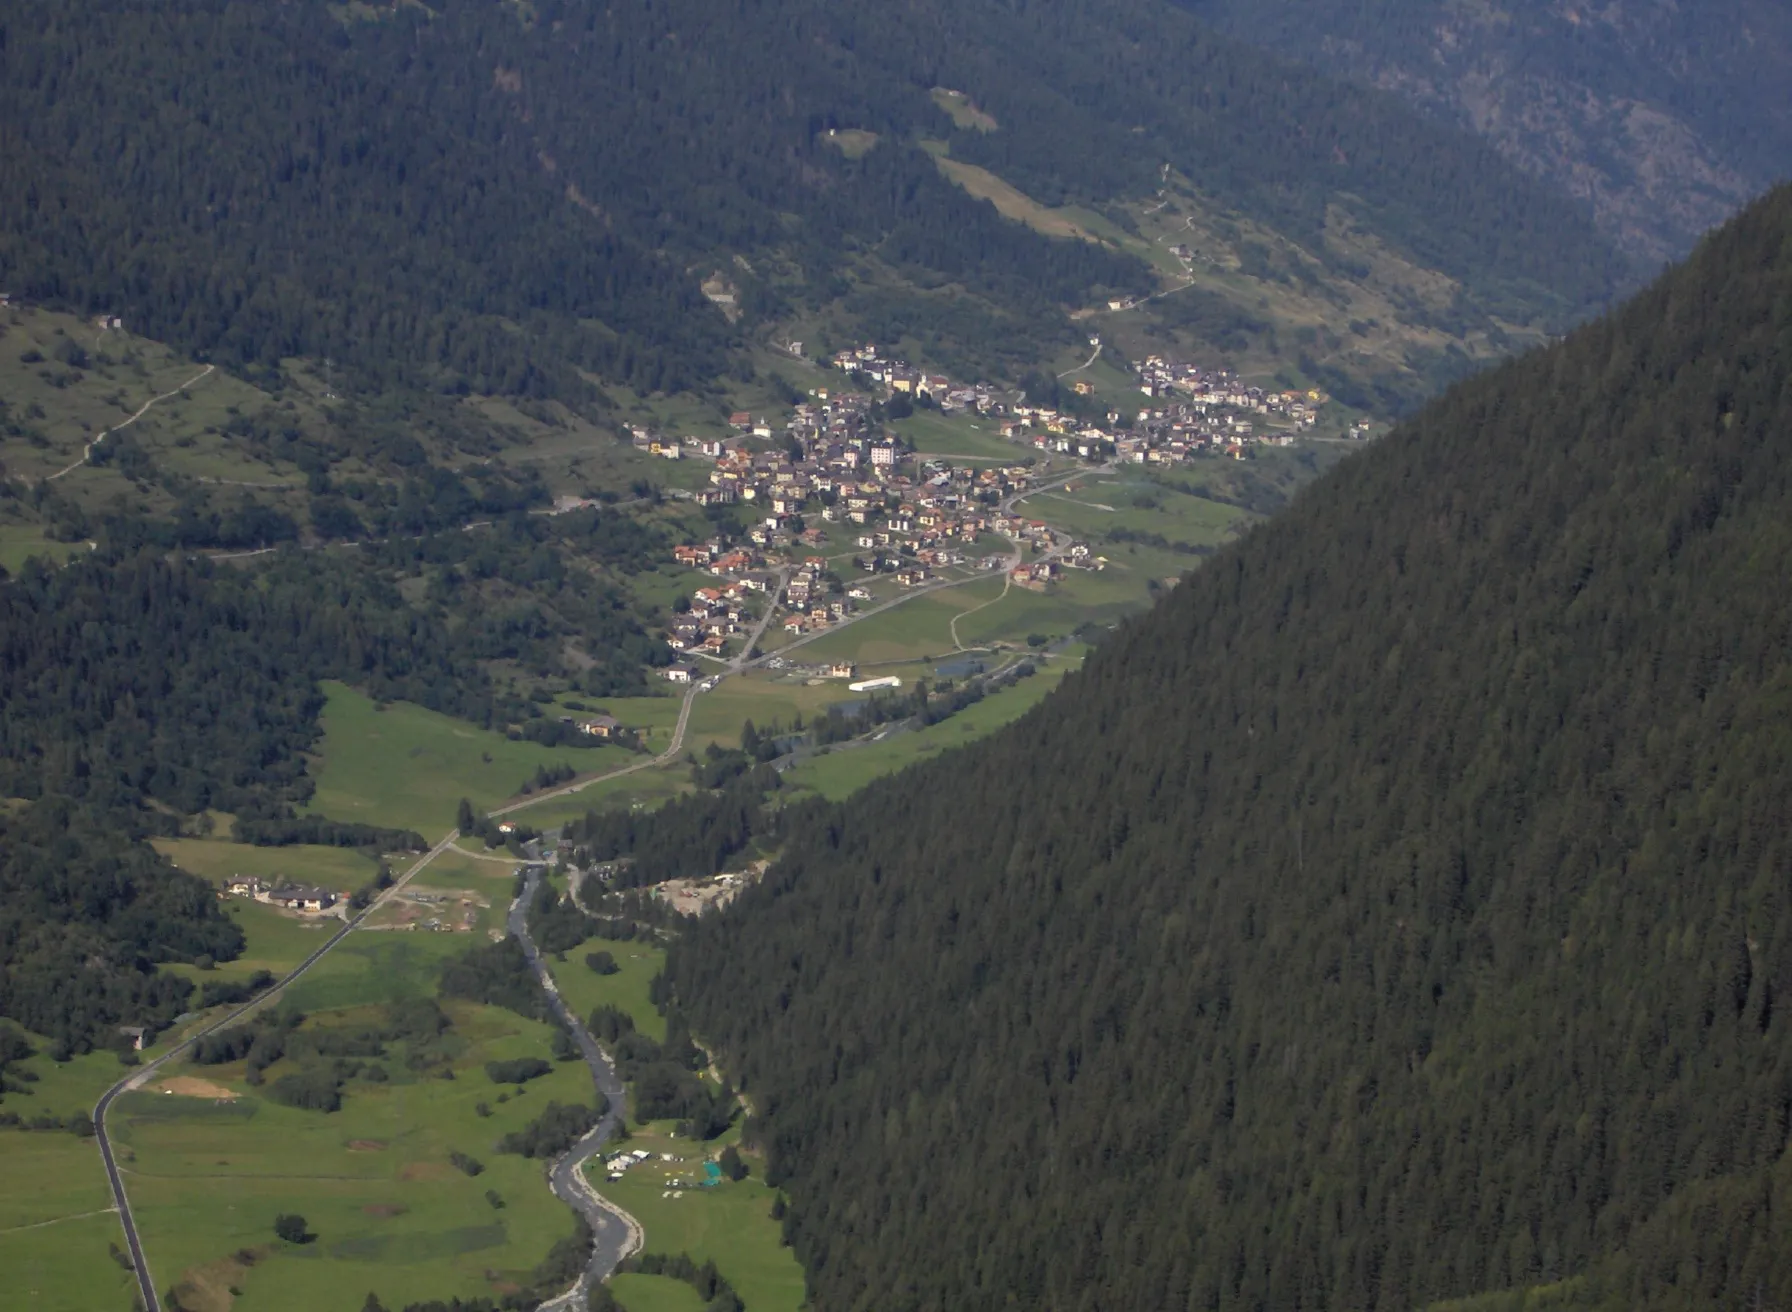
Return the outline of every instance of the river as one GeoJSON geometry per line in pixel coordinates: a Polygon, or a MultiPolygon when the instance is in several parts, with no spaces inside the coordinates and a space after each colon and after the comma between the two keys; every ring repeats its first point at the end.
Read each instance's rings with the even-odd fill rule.
{"type": "Polygon", "coordinates": [[[525,914],[541,878],[541,866],[530,866],[522,889],[509,908],[507,927],[522,945],[528,961],[547,994],[555,1018],[572,1034],[592,1075],[595,1087],[608,1103],[597,1125],[552,1164],[548,1178],[553,1193],[584,1216],[594,1236],[591,1257],[582,1276],[571,1289],[540,1305],[541,1312],[568,1312],[582,1307],[590,1286],[607,1278],[623,1258],[640,1247],[641,1230],[633,1218],[594,1194],[580,1168],[618,1134],[626,1105],[626,1092],[612,1062],[563,1000],[529,932],[525,914]]]}

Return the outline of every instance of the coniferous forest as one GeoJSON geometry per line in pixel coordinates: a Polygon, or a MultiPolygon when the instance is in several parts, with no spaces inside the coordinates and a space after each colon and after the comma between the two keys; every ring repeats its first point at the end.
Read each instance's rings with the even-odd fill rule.
{"type": "Polygon", "coordinates": [[[1458,387],[1185,580],[1155,611],[1121,629],[1061,691],[997,737],[870,787],[794,837],[765,882],[675,948],[670,970],[680,1006],[745,1087],[817,1306],[833,1309],[1410,1308],[1489,1291],[1538,1290],[1536,1305],[1618,1308],[1784,1307],[1792,1303],[1792,613],[1792,187],[1747,211],[1633,303],[1567,339],[1458,387]]]}
{"type": "MultiPolygon", "coordinates": [[[[692,790],[651,813],[618,807],[558,821],[564,853],[608,867],[598,916],[546,886],[530,910],[543,952],[573,951],[595,933],[671,944],[648,996],[669,1020],[663,1044],[614,1006],[589,1014],[632,1086],[630,1109],[707,1142],[749,1109],[741,1151],[769,1186],[818,1310],[1412,1309],[1486,1295],[1510,1307],[1792,1308],[1792,189],[1782,187],[1622,309],[1453,390],[1284,505],[1265,475],[1245,501],[1277,517],[1214,549],[1116,521],[1110,542],[1203,553],[1154,610],[1105,635],[1086,666],[1010,727],[829,804],[779,774],[802,723],[666,751],[692,790]],[[689,923],[636,885],[777,858],[731,905],[689,923]]],[[[42,482],[0,477],[58,552],[0,576],[0,1069],[41,1043],[56,1060],[162,1031],[190,1008],[248,999],[268,972],[195,986],[163,965],[230,962],[246,945],[212,888],[148,844],[230,818],[236,842],[416,849],[426,836],[312,812],[326,684],[438,711],[519,741],[597,744],[562,697],[639,698],[673,654],[649,629],[691,582],[665,565],[679,536],[740,526],[748,508],[685,516],[650,481],[565,486],[499,460],[523,432],[484,413],[609,420],[755,380],[754,353],[850,332],[924,345],[926,367],[1026,384],[1016,396],[1099,414],[1052,359],[1093,347],[1090,318],[1167,284],[1134,243],[1045,235],[973,195],[967,175],[1110,228],[1177,187],[1214,222],[1315,251],[1306,279],[1399,266],[1388,303],[1445,339],[1543,337],[1608,306],[1635,266],[1582,204],[1525,174],[1476,136],[1208,29],[1172,0],[913,0],[908,5],[652,0],[334,4],[319,0],[18,0],[0,12],[0,288],[23,307],[102,315],[264,389],[258,414],[221,401],[207,445],[304,475],[272,485],[158,468],[143,428],[110,428],[42,482]],[[80,498],[56,480],[84,464],[146,497],[80,498]],[[282,395],[303,367],[322,387],[315,417],[282,395]]],[[[202,1046],[201,1064],[301,1052],[320,1062],[269,1081],[273,1099],[322,1111],[343,1092],[327,1044],[426,1043],[448,1023],[434,1002],[359,1033],[297,1038],[295,1012],[202,1046]]],[[[450,962],[439,996],[548,1015],[523,948],[504,939],[450,962]]],[[[923,685],[810,723],[814,747],[896,716],[928,724],[974,699],[923,685]]],[[[1276,317],[1195,287],[1157,320],[1244,342],[1276,317]]],[[[608,1106],[553,1101],[500,1151],[553,1157],[608,1106]]],[[[507,1302],[572,1277],[588,1236],[578,1231],[507,1302]]],[[[718,1305],[739,1299],[712,1266],[652,1257],[718,1305]]],[[[478,1080],[531,1084],[548,1061],[511,1052],[478,1080]]],[[[1377,0],[1391,35],[1422,27],[1408,0],[1377,0]]],[[[0,428],[49,443],[3,396],[0,428]]],[[[1347,405],[1350,375],[1301,370],[1347,405]]],[[[538,796],[573,766],[518,780],[538,796]]]]}
{"type": "Polygon", "coordinates": [[[431,7],[107,0],[81,7],[31,0],[0,17],[0,285],[35,301],[124,316],[135,330],[255,375],[289,357],[332,357],[339,377],[363,389],[401,387],[601,403],[594,377],[648,392],[700,388],[730,367],[728,350],[765,317],[841,301],[862,281],[874,307],[894,296],[974,361],[993,325],[1041,355],[1080,339],[1063,311],[1154,285],[1142,261],[1113,247],[1049,238],[1004,218],[942,177],[923,142],[995,171],[1049,204],[1149,196],[1166,164],[1193,178],[1221,204],[1310,243],[1337,212],[1461,284],[1472,301],[1510,320],[1560,322],[1605,299],[1626,270],[1576,205],[1521,176],[1470,135],[1430,124],[1391,98],[1295,69],[1203,29],[1167,0],[929,3],[912,12],[795,0],[735,10],[684,0],[611,6],[564,0],[516,6],[453,0],[431,7]],[[968,88],[1002,126],[987,133],[957,126],[931,96],[933,87],[968,88]],[[742,324],[731,326],[698,289],[718,266],[738,280],[742,324]],[[832,143],[838,128],[874,135],[878,147],[855,159],[832,143]],[[922,291],[955,290],[944,303],[883,285],[891,279],[922,291]]]}

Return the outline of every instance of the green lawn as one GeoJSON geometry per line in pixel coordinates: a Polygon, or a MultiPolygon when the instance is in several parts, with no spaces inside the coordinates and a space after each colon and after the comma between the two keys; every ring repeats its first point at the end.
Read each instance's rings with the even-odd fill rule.
{"type": "Polygon", "coordinates": [[[1075,664],[1063,660],[933,726],[866,746],[835,750],[792,768],[783,776],[786,788],[806,788],[838,801],[875,780],[921,760],[981,738],[1019,717],[1053,690],[1075,664]]]}
{"type": "Polygon", "coordinates": [[[623,942],[594,938],[565,953],[565,961],[550,961],[550,969],[563,997],[581,1020],[599,1005],[613,1005],[630,1014],[638,1030],[659,1042],[665,1041],[666,1023],[649,999],[649,984],[665,965],[665,949],[640,942],[623,942]],[[584,964],[587,953],[608,950],[620,968],[616,974],[601,977],[584,964]]]}
{"type": "MultiPolygon", "coordinates": [[[[622,724],[639,732],[645,745],[655,752],[661,751],[669,742],[681,709],[683,689],[676,689],[660,680],[661,685],[669,691],[660,696],[595,700],[583,695],[560,699],[577,701],[594,710],[600,709],[618,719],[622,724]]],[[[569,709],[562,709],[554,713],[581,714],[569,709]]]]}
{"type": "Polygon", "coordinates": [[[412,829],[433,841],[453,826],[458,800],[466,796],[479,808],[491,808],[512,797],[538,766],[565,764],[584,774],[628,764],[637,758],[623,748],[545,748],[506,737],[408,703],[393,703],[381,711],[371,699],[341,684],[328,683],[316,792],[307,810],[336,819],[412,829]]]}
{"type": "MultiPolygon", "coordinates": [[[[38,1080],[27,1084],[25,1091],[9,1092],[0,1097],[0,1109],[17,1114],[28,1120],[43,1113],[62,1119],[79,1112],[90,1112],[100,1095],[127,1072],[111,1050],[90,1052],[62,1063],[53,1062],[49,1055],[51,1040],[43,1036],[28,1035],[36,1054],[19,1064],[19,1068],[36,1075],[38,1080]]],[[[5,1170],[0,1167],[0,1205],[4,1204],[9,1192],[4,1188],[5,1170]]]]}
{"type": "Polygon", "coordinates": [[[456,846],[464,851],[451,848],[431,862],[413,881],[419,887],[450,887],[473,886],[489,893],[503,892],[507,898],[518,862],[503,849],[485,852],[483,842],[477,838],[463,839],[456,846]]]}
{"type": "Polygon", "coordinates": [[[444,959],[467,950],[474,940],[461,934],[364,930],[350,935],[311,970],[285,996],[289,1004],[307,1012],[387,1001],[411,996],[432,995],[444,959]]]}

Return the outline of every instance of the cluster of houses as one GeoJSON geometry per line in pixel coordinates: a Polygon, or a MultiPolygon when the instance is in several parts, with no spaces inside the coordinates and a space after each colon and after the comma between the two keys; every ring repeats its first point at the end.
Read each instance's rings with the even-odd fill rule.
{"type": "Polygon", "coordinates": [[[255,901],[289,910],[312,912],[322,912],[330,909],[338,900],[338,894],[322,888],[283,881],[271,882],[257,877],[234,875],[224,882],[224,892],[229,895],[247,897],[255,901]]]}
{"type": "MultiPolygon", "coordinates": [[[[1002,436],[1038,449],[1096,461],[1116,459],[1137,463],[1174,463],[1216,453],[1240,456],[1253,443],[1290,444],[1297,433],[1313,428],[1326,397],[1318,391],[1272,391],[1244,384],[1232,373],[1153,355],[1134,365],[1140,393],[1161,403],[1130,413],[1110,408],[1102,419],[1087,419],[1047,405],[1035,405],[984,384],[964,385],[883,355],[875,345],[837,352],[832,363],[863,381],[884,386],[891,396],[901,393],[930,400],[944,412],[970,411],[999,420],[1002,436]]],[[[1097,385],[1085,378],[1070,384],[1075,394],[1093,396],[1097,385]]]]}
{"type": "MultiPolygon", "coordinates": [[[[1081,543],[1066,543],[1046,522],[1001,510],[1002,501],[1025,489],[1031,471],[1023,465],[978,468],[906,455],[890,474],[867,482],[836,483],[810,460],[770,466],[772,479],[792,469],[827,496],[819,512],[824,521],[846,520],[856,552],[850,557],[855,573],[891,577],[900,587],[921,587],[952,566],[989,571],[1003,568],[1004,553],[988,551],[987,538],[999,537],[1055,556],[1015,570],[1014,582],[1036,588],[1047,586],[1063,568],[1101,568],[1104,562],[1081,543]]],[[[715,575],[717,583],[696,590],[668,628],[666,640],[675,651],[720,658],[736,635],[752,625],[748,604],[783,607],[782,629],[796,636],[842,622],[874,596],[865,586],[840,583],[823,556],[808,554],[779,573],[769,568],[759,544],[741,545],[719,535],[702,542],[681,544],[672,549],[677,563],[715,575]]],[[[697,671],[681,664],[663,671],[673,682],[691,682],[697,671]]],[[[813,511],[815,503],[797,503],[791,491],[788,512],[813,511]]],[[[785,535],[769,545],[794,550],[800,542],[785,535]]],[[[829,539],[810,530],[800,540],[802,544],[829,539]]]]}
{"type": "Polygon", "coordinates": [[[875,344],[839,351],[831,359],[835,367],[867,383],[881,385],[892,395],[900,394],[930,401],[945,413],[972,411],[983,414],[998,413],[1004,402],[1005,394],[987,384],[961,384],[941,374],[930,374],[905,361],[885,356],[875,344]]]}
{"type": "Polygon", "coordinates": [[[721,656],[731,638],[753,619],[744,604],[746,594],[775,586],[775,575],[769,585],[762,574],[753,574],[751,583],[739,576],[731,576],[736,569],[757,564],[757,557],[749,553],[727,552],[718,539],[714,544],[723,556],[699,563],[701,549],[680,547],[675,554],[681,563],[717,573],[720,578],[718,585],[697,589],[689,599],[689,611],[675,615],[666,633],[666,643],[675,651],[721,656]],[[725,556],[731,563],[720,568],[719,561],[725,556]]]}
{"type": "MultiPolygon", "coordinates": [[[[678,563],[716,575],[717,585],[698,589],[666,634],[672,650],[719,658],[754,617],[746,606],[754,592],[789,612],[782,626],[795,635],[840,622],[872,595],[863,588],[840,589],[820,556],[808,555],[783,578],[766,564],[765,552],[792,553],[830,541],[825,525],[840,525],[858,549],[852,564],[864,573],[893,575],[901,586],[919,587],[948,567],[1001,568],[1002,556],[977,547],[990,535],[1035,548],[1046,556],[1012,569],[1014,583],[1035,588],[1047,586],[1066,568],[1101,569],[1106,562],[1081,543],[1065,542],[1043,522],[1003,512],[1001,504],[1028,487],[1028,464],[976,467],[917,456],[877,424],[869,396],[818,388],[781,423],[742,412],[731,416],[732,438],[664,438],[636,428],[635,446],[658,457],[713,461],[707,486],[689,495],[703,505],[749,505],[754,512],[742,543],[718,537],[673,548],[678,563]]],[[[1003,437],[1034,449],[1097,461],[1169,464],[1219,452],[1239,456],[1251,442],[1285,443],[1315,424],[1324,396],[1318,392],[1268,391],[1243,384],[1235,375],[1153,355],[1137,365],[1138,389],[1155,403],[1128,416],[1113,408],[1099,421],[1036,405],[985,384],[963,385],[865,345],[836,353],[831,362],[861,385],[926,401],[942,409],[991,416],[1003,437]]],[[[682,662],[663,672],[673,682],[690,683],[701,675],[682,662]]],[[[1073,390],[1092,395],[1095,385],[1080,380],[1073,390]]]]}

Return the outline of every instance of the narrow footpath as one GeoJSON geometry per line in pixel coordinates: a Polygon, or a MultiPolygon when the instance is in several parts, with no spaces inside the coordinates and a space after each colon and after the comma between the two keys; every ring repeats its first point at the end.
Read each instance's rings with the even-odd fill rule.
{"type": "Polygon", "coordinates": [[[177,395],[214,373],[215,365],[207,364],[196,374],[178,387],[149,399],[126,419],[110,428],[101,431],[84,447],[80,458],[61,470],[47,476],[43,482],[54,481],[89,463],[93,449],[108,436],[134,423],[158,403],[177,395]]]}
{"type": "Polygon", "coordinates": [[[644,1235],[637,1221],[594,1192],[582,1172],[584,1163],[601,1151],[620,1129],[626,1104],[626,1091],[612,1063],[562,997],[530,934],[526,912],[540,881],[540,867],[531,865],[522,890],[511,905],[506,927],[522,946],[530,966],[546,992],[555,1018],[572,1034],[592,1075],[594,1085],[608,1104],[597,1125],[552,1164],[548,1175],[551,1192],[586,1218],[593,1236],[592,1256],[578,1281],[560,1296],[541,1304],[538,1312],[568,1312],[582,1308],[590,1287],[605,1280],[625,1257],[640,1248],[644,1235]]]}

